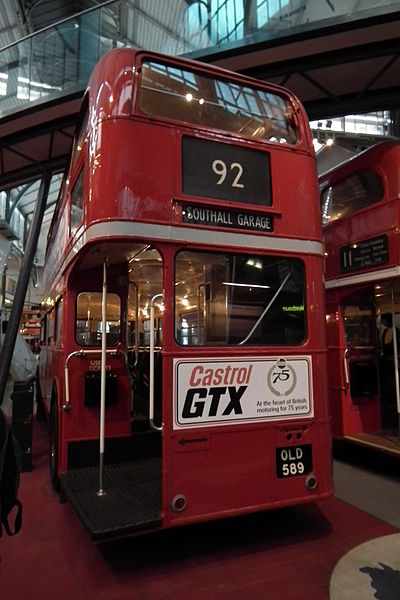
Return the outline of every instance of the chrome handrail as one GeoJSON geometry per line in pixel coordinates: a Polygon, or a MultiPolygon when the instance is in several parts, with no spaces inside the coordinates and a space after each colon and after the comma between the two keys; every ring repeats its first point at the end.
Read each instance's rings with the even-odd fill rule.
{"type": "Polygon", "coordinates": [[[162,432],[164,428],[162,423],[160,427],[154,424],[154,360],[155,336],[154,332],[155,328],[154,307],[155,300],[159,298],[163,298],[163,294],[157,294],[152,297],[150,304],[150,357],[149,355],[150,362],[149,385],[149,423],[152,429],[156,431],[162,432]]]}
{"type": "Polygon", "coordinates": [[[344,351],[343,356],[343,363],[344,375],[345,389],[346,391],[349,387],[350,382],[349,377],[349,373],[347,363],[348,350],[347,347],[344,351]]]}
{"type": "MultiPolygon", "coordinates": [[[[87,350],[82,349],[77,351],[71,352],[68,356],[66,360],[64,369],[65,377],[65,402],[62,406],[62,410],[69,411],[71,407],[69,392],[69,377],[68,364],[71,358],[75,356],[82,358],[86,355],[93,354],[101,354],[101,348],[97,349],[87,350]]],[[[116,356],[120,354],[124,356],[126,363],[128,362],[126,352],[116,349],[110,349],[105,351],[107,355],[116,356]]]]}

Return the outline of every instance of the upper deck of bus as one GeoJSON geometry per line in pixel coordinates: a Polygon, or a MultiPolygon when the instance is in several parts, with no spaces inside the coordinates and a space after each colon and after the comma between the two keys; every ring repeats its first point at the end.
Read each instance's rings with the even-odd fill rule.
{"type": "Polygon", "coordinates": [[[321,240],[315,157],[307,117],[299,100],[285,89],[200,63],[127,48],[112,51],[100,60],[89,81],[74,142],[69,170],[59,199],[49,237],[47,265],[54,275],[68,255],[74,256],[88,242],[100,237],[122,236],[132,222],[174,227],[174,234],[163,231],[164,235],[185,240],[185,228],[189,228],[248,233],[252,235],[288,239],[321,240]]]}
{"type": "Polygon", "coordinates": [[[362,272],[368,269],[375,270],[399,263],[398,230],[400,219],[399,211],[400,187],[400,142],[389,140],[377,144],[323,174],[319,179],[322,219],[326,258],[326,280],[362,272]]]}

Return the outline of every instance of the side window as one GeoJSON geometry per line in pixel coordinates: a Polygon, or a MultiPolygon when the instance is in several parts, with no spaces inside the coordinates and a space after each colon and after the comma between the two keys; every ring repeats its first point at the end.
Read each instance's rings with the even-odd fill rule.
{"type": "Polygon", "coordinates": [[[46,336],[46,341],[47,345],[50,345],[54,335],[54,309],[52,309],[47,315],[46,336]]]}
{"type": "Polygon", "coordinates": [[[78,158],[83,147],[84,143],[87,133],[88,117],[89,113],[87,103],[86,101],[84,111],[81,115],[80,124],[78,124],[77,132],[76,132],[71,163],[71,169],[73,168],[78,158]]]}
{"type": "Polygon", "coordinates": [[[61,339],[62,319],[63,299],[61,298],[57,303],[55,309],[55,320],[56,320],[55,324],[54,341],[55,345],[60,346],[61,344],[61,339]]]}
{"type": "Polygon", "coordinates": [[[322,221],[324,225],[349,215],[366,207],[378,202],[383,198],[384,190],[382,180],[379,174],[369,169],[366,169],[359,172],[333,184],[322,191],[321,198],[322,221]]]}
{"type": "Polygon", "coordinates": [[[70,235],[73,236],[76,232],[80,225],[82,221],[83,213],[83,191],[84,173],[84,169],[82,168],[72,190],[71,195],[70,222],[70,235]]]}
{"type": "Polygon", "coordinates": [[[47,328],[47,315],[44,315],[41,322],[40,341],[41,345],[45,345],[47,342],[47,338],[46,334],[47,328]]]}
{"type": "MultiPolygon", "coordinates": [[[[76,306],[76,342],[82,346],[101,346],[102,330],[102,315],[101,311],[102,299],[102,294],[98,292],[83,292],[78,294],[76,306]]],[[[106,321],[106,341],[107,345],[115,345],[120,342],[121,332],[121,304],[120,297],[114,293],[109,293],[107,296],[106,321]]]]}

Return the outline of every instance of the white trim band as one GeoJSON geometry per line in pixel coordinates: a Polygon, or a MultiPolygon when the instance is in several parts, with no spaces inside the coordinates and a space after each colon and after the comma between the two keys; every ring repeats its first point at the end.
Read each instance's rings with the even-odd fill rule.
{"type": "Polygon", "coordinates": [[[376,271],[371,271],[367,273],[346,276],[331,280],[325,282],[325,289],[332,289],[365,283],[374,283],[381,280],[391,278],[395,278],[400,276],[400,266],[398,266],[376,271]]]}
{"type": "Polygon", "coordinates": [[[323,255],[323,244],[318,241],[276,237],[271,235],[258,235],[218,230],[199,229],[192,226],[163,225],[139,222],[117,221],[94,223],[83,233],[77,244],[83,245],[97,238],[112,237],[138,237],[148,239],[182,242],[190,242],[202,244],[212,244],[220,246],[242,247],[260,249],[269,249],[301,253],[323,255]]]}
{"type": "Polygon", "coordinates": [[[114,238],[129,237],[143,239],[144,241],[153,240],[181,242],[181,243],[210,244],[223,247],[241,247],[247,249],[285,251],[300,254],[311,254],[323,256],[323,243],[318,241],[277,237],[272,235],[258,235],[218,230],[197,229],[191,226],[164,225],[131,221],[107,221],[93,224],[82,233],[64,260],[54,280],[54,284],[58,281],[64,271],[85,245],[95,240],[110,241],[114,238]]]}

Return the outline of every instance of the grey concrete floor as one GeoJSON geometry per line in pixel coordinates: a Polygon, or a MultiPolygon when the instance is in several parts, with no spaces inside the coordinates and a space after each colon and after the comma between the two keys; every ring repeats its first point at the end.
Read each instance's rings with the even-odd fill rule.
{"type": "Polygon", "coordinates": [[[368,464],[368,455],[362,464],[351,462],[351,459],[335,458],[333,466],[335,492],[335,496],[400,529],[400,457],[397,462],[392,460],[389,469],[387,459],[383,456],[377,461],[375,460],[373,466],[368,464]]]}

